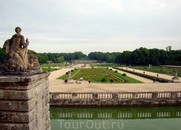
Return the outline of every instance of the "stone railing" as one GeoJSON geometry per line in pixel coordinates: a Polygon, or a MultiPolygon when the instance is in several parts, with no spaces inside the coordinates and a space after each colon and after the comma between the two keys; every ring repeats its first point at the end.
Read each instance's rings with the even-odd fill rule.
{"type": "Polygon", "coordinates": [[[78,93],[64,92],[50,92],[49,97],[50,95],[50,105],[53,106],[98,106],[121,105],[119,106],[124,105],[180,105],[181,103],[181,91],[175,91],[171,92],[91,92],[78,93]]]}

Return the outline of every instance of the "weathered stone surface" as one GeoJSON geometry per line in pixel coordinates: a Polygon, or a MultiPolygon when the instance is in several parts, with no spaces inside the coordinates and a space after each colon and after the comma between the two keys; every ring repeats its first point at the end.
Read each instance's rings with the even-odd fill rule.
{"type": "Polygon", "coordinates": [[[36,81],[46,77],[51,73],[43,73],[43,72],[39,74],[36,74],[29,76],[14,75],[0,76],[0,83],[28,83],[36,81]]]}
{"type": "Polygon", "coordinates": [[[31,97],[28,95],[33,95],[33,93],[35,91],[24,91],[10,90],[0,90],[0,99],[12,99],[16,100],[14,99],[25,100],[29,100],[27,99],[31,97]]]}
{"type": "Polygon", "coordinates": [[[13,124],[5,123],[0,123],[0,130],[36,130],[33,128],[35,128],[33,124],[33,122],[28,123],[19,124],[11,123],[13,124]]]}
{"type": "Polygon", "coordinates": [[[0,130],[50,130],[49,105],[49,91],[48,86],[49,84],[48,79],[49,73],[42,73],[38,75],[27,76],[21,77],[23,76],[0,76],[0,130]]]}
{"type": "Polygon", "coordinates": [[[46,84],[45,85],[45,86],[49,85],[48,81],[48,77],[50,73],[42,73],[38,75],[28,76],[0,76],[0,90],[27,90],[31,88],[33,88],[37,86],[42,83],[46,84]]]}
{"type": "Polygon", "coordinates": [[[14,112],[4,111],[0,111],[0,122],[3,123],[1,122],[12,123],[16,122],[19,123],[17,122],[22,123],[26,123],[31,122],[34,118],[35,114],[34,109],[32,110],[31,111],[22,113],[23,112],[14,112]]]}
{"type": "Polygon", "coordinates": [[[36,100],[22,101],[17,101],[9,100],[11,101],[4,100],[0,100],[0,107],[1,105],[0,110],[3,111],[11,111],[16,112],[14,111],[21,112],[26,112],[32,110],[36,103],[36,100]]]}

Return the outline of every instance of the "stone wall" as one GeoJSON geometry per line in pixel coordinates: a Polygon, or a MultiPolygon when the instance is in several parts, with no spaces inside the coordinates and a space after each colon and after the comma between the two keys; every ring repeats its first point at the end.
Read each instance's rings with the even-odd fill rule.
{"type": "Polygon", "coordinates": [[[175,91],[171,92],[114,92],[116,93],[110,92],[88,93],[74,93],[52,92],[50,94],[50,105],[53,106],[145,106],[164,105],[181,105],[181,91],[175,91]]]}
{"type": "Polygon", "coordinates": [[[50,130],[50,126],[49,107],[49,84],[48,79],[49,73],[41,73],[43,74],[39,74],[30,76],[0,76],[0,130],[50,130]]]}

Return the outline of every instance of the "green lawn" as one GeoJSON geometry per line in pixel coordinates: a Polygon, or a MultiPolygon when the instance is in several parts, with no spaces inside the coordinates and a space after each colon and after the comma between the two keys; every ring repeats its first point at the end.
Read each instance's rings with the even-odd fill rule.
{"type": "Polygon", "coordinates": [[[108,69],[106,70],[113,74],[123,79],[124,80],[126,80],[126,82],[131,83],[142,83],[142,82],[133,78],[127,76],[123,76],[123,74],[119,73],[116,71],[110,70],[112,69],[108,69]]]}
{"type": "Polygon", "coordinates": [[[148,71],[159,73],[165,74],[169,75],[174,76],[174,72],[177,71],[178,76],[181,77],[181,69],[179,68],[168,68],[156,66],[152,66],[150,69],[148,66],[135,66],[131,68],[139,69],[143,70],[148,71]]]}
{"type": "MultiPolygon", "coordinates": [[[[66,73],[58,78],[56,79],[60,79],[64,80],[68,78],[68,72],[66,72],[66,73]]],[[[73,69],[75,70],[71,70],[71,76],[72,76],[80,70],[78,69],[73,69]]]]}
{"type": "MultiPolygon", "coordinates": [[[[73,70],[71,73],[73,79],[76,80],[80,79],[82,76],[83,80],[89,81],[90,80],[92,82],[97,82],[110,83],[111,78],[112,79],[114,83],[125,83],[126,80],[126,83],[142,83],[139,81],[134,79],[127,76],[122,76],[122,74],[112,71],[108,69],[102,68],[84,68],[86,69],[81,69],[73,70]]],[[[57,79],[62,79],[64,80],[69,76],[66,74],[62,76],[57,79]]]]}

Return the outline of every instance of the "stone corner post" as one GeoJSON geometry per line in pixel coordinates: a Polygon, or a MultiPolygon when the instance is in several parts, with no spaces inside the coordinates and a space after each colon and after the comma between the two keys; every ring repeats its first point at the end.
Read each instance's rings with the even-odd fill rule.
{"type": "Polygon", "coordinates": [[[49,99],[49,83],[48,79],[49,73],[40,73],[42,74],[37,74],[29,76],[20,75],[16,75],[0,76],[0,130],[50,130],[50,126],[49,99]]]}

